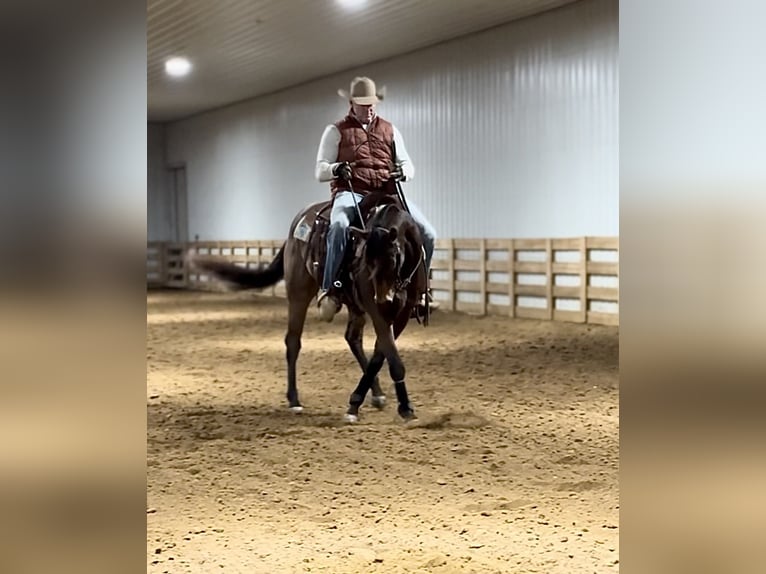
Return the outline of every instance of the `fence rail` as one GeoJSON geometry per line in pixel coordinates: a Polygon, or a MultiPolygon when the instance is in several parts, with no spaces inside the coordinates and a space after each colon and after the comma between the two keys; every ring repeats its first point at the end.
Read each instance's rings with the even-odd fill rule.
{"type": "MultiPolygon", "coordinates": [[[[444,239],[437,241],[431,272],[431,285],[435,299],[448,310],[480,314],[500,314],[513,317],[613,325],[619,325],[619,241],[617,237],[581,237],[546,239],[444,239]]],[[[190,251],[200,254],[218,256],[243,267],[257,267],[269,264],[281,245],[283,240],[261,240],[257,241],[224,241],[181,243],[149,242],[147,258],[147,283],[149,287],[168,287],[207,290],[216,288],[216,284],[207,276],[190,271],[185,262],[185,254],[190,251]]],[[[282,282],[271,289],[271,295],[284,296],[284,286],[282,282]]]]}

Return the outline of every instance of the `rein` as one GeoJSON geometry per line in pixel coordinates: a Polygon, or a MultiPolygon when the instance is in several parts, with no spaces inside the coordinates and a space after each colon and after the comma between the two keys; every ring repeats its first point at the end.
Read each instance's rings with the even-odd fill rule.
{"type": "MultiPolygon", "coordinates": [[[[394,285],[395,291],[398,293],[405,289],[411,282],[416,272],[424,260],[423,251],[421,248],[421,254],[417,264],[413,269],[409,275],[409,276],[402,280],[403,279],[398,278],[394,285]]],[[[401,256],[401,247],[398,247],[397,257],[401,256]]],[[[399,266],[400,270],[403,262],[399,266]]]]}

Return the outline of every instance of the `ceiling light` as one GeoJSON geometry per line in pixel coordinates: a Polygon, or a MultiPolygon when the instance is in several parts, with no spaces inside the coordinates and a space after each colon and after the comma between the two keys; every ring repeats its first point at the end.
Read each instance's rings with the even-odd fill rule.
{"type": "Polygon", "coordinates": [[[367,3],[367,0],[337,0],[338,3],[345,8],[352,9],[361,7],[367,3]]]}
{"type": "Polygon", "coordinates": [[[187,75],[191,69],[191,63],[186,58],[178,57],[168,59],[165,63],[165,69],[168,75],[175,77],[181,77],[187,75]]]}

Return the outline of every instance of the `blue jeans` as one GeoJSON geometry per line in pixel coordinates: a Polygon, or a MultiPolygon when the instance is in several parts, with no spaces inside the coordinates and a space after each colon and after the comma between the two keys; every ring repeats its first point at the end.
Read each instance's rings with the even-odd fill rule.
{"type": "MultiPolygon", "coordinates": [[[[322,286],[322,290],[329,290],[336,278],[345,253],[350,222],[357,219],[352,192],[344,191],[336,194],[330,216],[330,225],[327,235],[327,251],[322,286]]],[[[419,227],[424,241],[426,270],[430,269],[430,265],[434,249],[436,234],[435,230],[416,205],[409,200],[407,202],[412,216],[419,227]]],[[[355,194],[358,203],[364,197],[359,194],[355,194]]]]}

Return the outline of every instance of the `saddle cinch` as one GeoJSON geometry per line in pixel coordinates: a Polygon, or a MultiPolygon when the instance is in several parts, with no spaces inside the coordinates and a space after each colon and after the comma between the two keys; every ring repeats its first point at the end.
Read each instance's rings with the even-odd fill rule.
{"type": "MultiPolygon", "coordinates": [[[[322,281],[327,250],[326,237],[329,226],[332,200],[309,205],[297,220],[292,233],[294,237],[302,242],[301,254],[309,272],[320,285],[322,281]]],[[[371,218],[377,207],[387,204],[401,205],[397,197],[385,194],[369,194],[358,204],[365,223],[371,218]]],[[[353,256],[353,250],[347,247],[339,272],[339,279],[345,283],[345,275],[353,256]]],[[[351,221],[351,226],[360,226],[359,216],[355,214],[351,221]]]]}

